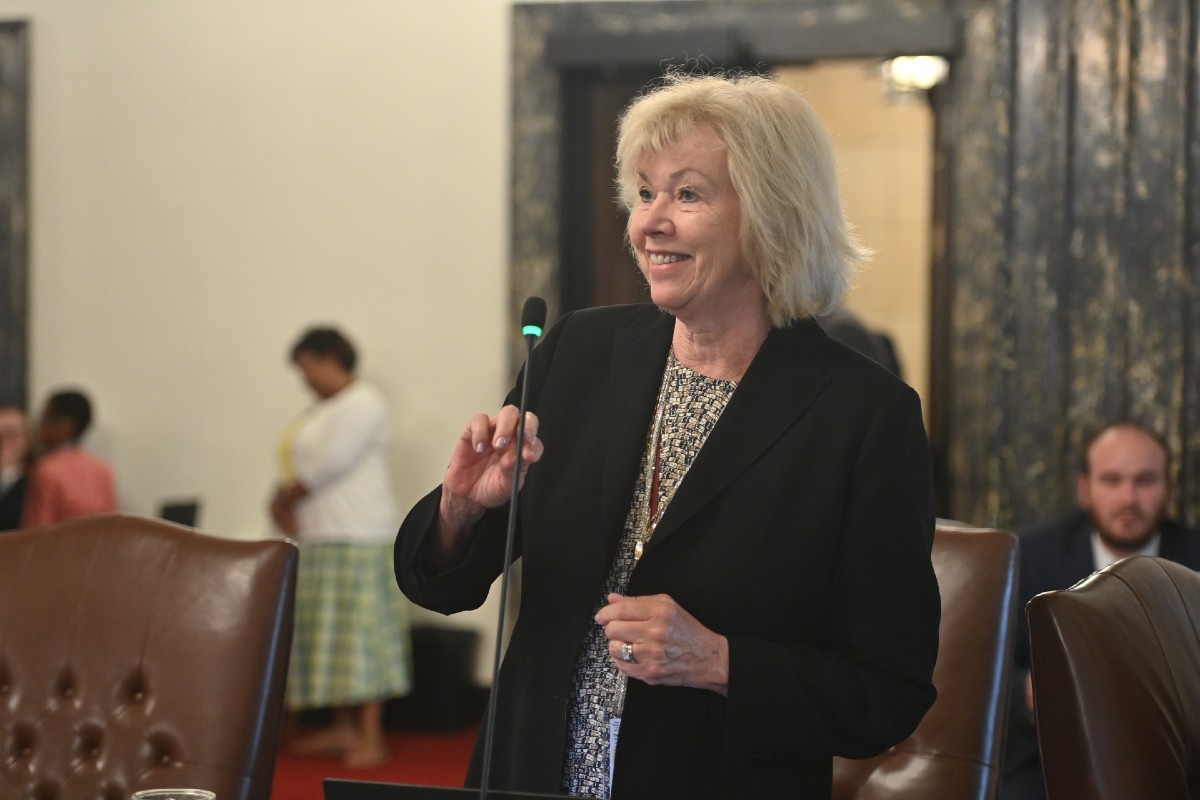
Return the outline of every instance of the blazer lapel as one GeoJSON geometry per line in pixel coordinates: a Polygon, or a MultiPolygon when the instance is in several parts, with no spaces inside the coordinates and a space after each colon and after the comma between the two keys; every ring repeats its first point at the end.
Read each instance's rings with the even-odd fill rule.
{"type": "Polygon", "coordinates": [[[828,382],[824,361],[826,339],[813,321],[802,321],[789,328],[772,330],[735,391],[717,423],[666,509],[647,549],[647,553],[667,538],[686,520],[745,470],[809,409],[828,382]]]}
{"type": "Polygon", "coordinates": [[[621,534],[628,511],[654,410],[674,327],[674,318],[656,310],[655,315],[619,332],[614,338],[609,374],[621,378],[607,381],[608,433],[604,459],[602,487],[603,527],[615,545],[621,534]]]}

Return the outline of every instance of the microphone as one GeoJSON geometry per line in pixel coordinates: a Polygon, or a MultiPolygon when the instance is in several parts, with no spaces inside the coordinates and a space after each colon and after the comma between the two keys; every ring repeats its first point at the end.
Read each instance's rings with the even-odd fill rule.
{"type": "Polygon", "coordinates": [[[541,297],[531,296],[525,301],[521,318],[522,333],[527,347],[520,395],[518,424],[515,443],[517,457],[514,469],[506,536],[504,566],[501,585],[500,608],[496,636],[492,675],[492,688],[490,693],[485,726],[484,750],[479,799],[486,800],[488,789],[494,745],[493,741],[497,703],[500,681],[500,672],[505,616],[508,600],[512,557],[514,546],[516,519],[524,438],[529,376],[529,359],[537,339],[542,335],[547,313],[546,301],[541,297]]]}
{"type": "Polygon", "coordinates": [[[542,335],[547,313],[547,306],[543,297],[531,296],[526,301],[523,308],[521,320],[522,333],[530,344],[528,337],[533,336],[535,340],[542,335]]]}

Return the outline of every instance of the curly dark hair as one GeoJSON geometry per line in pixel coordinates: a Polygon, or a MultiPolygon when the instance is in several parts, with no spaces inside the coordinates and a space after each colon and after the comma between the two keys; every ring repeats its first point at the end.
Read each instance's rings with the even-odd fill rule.
{"type": "Polygon", "coordinates": [[[319,356],[335,358],[343,368],[349,372],[353,372],[357,362],[357,353],[352,343],[337,329],[330,327],[314,327],[306,330],[290,350],[290,359],[294,364],[300,354],[305,352],[319,356]]]}
{"type": "Polygon", "coordinates": [[[91,424],[93,415],[91,403],[88,398],[83,392],[76,390],[65,390],[56,392],[50,396],[46,402],[45,413],[54,418],[67,421],[72,427],[72,439],[78,439],[84,434],[91,424]]]}

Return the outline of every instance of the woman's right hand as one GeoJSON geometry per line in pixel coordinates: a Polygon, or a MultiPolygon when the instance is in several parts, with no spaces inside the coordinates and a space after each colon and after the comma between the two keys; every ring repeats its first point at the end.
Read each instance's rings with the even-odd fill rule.
{"type": "MultiPolygon", "coordinates": [[[[477,414],[470,419],[456,443],[443,479],[439,521],[439,553],[436,560],[442,564],[453,563],[465,545],[466,532],[488,509],[498,507],[509,501],[513,487],[513,474],[516,461],[515,444],[519,413],[517,406],[507,405],[494,415],[477,414]]],[[[526,413],[522,467],[519,479],[522,485],[530,466],[541,458],[545,448],[538,436],[538,419],[531,411],[526,413]]]]}

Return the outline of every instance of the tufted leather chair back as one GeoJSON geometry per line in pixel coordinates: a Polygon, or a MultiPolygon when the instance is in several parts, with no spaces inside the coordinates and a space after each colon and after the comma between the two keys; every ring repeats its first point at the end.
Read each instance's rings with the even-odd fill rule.
{"type": "Polygon", "coordinates": [[[1109,800],[1139,798],[1158,800],[1195,800],[1200,797],[1200,573],[1159,557],[1133,556],[1104,569],[1067,590],[1044,593],[1033,598],[1027,606],[1037,723],[1048,800],[1109,800]]]}
{"type": "Polygon", "coordinates": [[[265,800],[269,797],[280,732],[283,694],[291,636],[297,552],[289,541],[233,541],[162,521],[121,515],[104,515],[0,535],[0,791],[3,800],[126,800],[139,789],[187,786],[212,790],[220,800],[265,800]]]}
{"type": "Polygon", "coordinates": [[[988,800],[996,796],[1007,713],[1007,697],[1016,616],[1018,563],[1017,536],[1006,531],[960,527],[940,522],[935,532],[932,559],[941,595],[940,645],[933,677],[938,697],[914,733],[907,740],[874,758],[859,760],[835,758],[833,800],[901,800],[988,800]]]}

